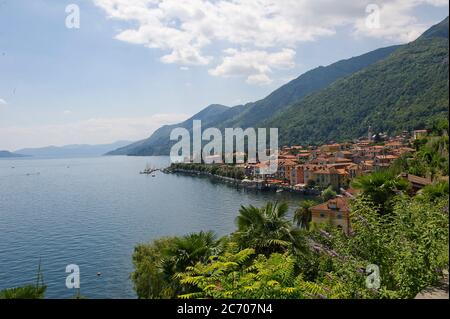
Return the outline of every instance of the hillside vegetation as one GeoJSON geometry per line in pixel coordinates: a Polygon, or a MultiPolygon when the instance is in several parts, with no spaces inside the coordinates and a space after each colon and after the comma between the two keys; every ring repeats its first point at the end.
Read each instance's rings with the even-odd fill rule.
{"type": "Polygon", "coordinates": [[[448,85],[448,38],[435,37],[433,38],[422,38],[398,50],[386,59],[345,79],[339,80],[327,88],[306,98],[271,120],[264,123],[266,127],[280,127],[281,144],[309,143],[316,144],[354,139],[365,135],[370,124],[375,132],[385,132],[391,135],[405,130],[420,129],[425,127],[437,119],[447,117],[449,104],[448,85]]]}

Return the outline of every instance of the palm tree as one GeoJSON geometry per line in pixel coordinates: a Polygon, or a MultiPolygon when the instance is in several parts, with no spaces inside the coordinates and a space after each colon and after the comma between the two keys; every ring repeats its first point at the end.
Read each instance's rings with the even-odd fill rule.
{"type": "Polygon", "coordinates": [[[187,266],[191,266],[199,262],[206,262],[210,256],[214,255],[217,244],[217,240],[216,235],[212,232],[201,232],[191,234],[181,237],[176,237],[173,242],[170,248],[166,251],[167,261],[172,273],[183,272],[187,266]]]}
{"type": "Polygon", "coordinates": [[[297,209],[294,214],[294,223],[296,223],[298,228],[305,229],[309,229],[309,223],[310,223],[312,219],[311,208],[316,205],[316,202],[311,200],[305,200],[307,201],[302,201],[297,209]]]}
{"type": "Polygon", "coordinates": [[[352,187],[361,191],[378,207],[381,214],[384,214],[391,211],[391,201],[395,196],[401,192],[408,190],[411,187],[409,182],[395,175],[395,173],[389,170],[381,170],[370,174],[361,176],[355,179],[352,183],[352,187]]]}
{"type": "Polygon", "coordinates": [[[286,203],[269,203],[260,209],[253,206],[246,207],[242,206],[239,212],[240,213],[236,220],[238,230],[235,234],[238,242],[242,248],[254,248],[257,253],[269,255],[274,252],[283,252],[293,245],[295,245],[297,241],[295,232],[292,228],[291,222],[287,219],[288,207],[286,203]]]}

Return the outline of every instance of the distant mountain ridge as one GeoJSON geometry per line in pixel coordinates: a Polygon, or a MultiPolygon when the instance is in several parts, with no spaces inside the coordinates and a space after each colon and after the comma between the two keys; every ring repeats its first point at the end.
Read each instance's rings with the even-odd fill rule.
{"type": "Polygon", "coordinates": [[[130,141],[119,141],[111,144],[91,145],[77,144],[58,147],[56,146],[51,146],[39,148],[26,148],[18,150],[15,152],[29,156],[50,158],[51,157],[55,158],[80,157],[90,157],[101,156],[110,151],[130,144],[130,141]]]}
{"type": "Polygon", "coordinates": [[[20,154],[15,153],[3,150],[0,150],[0,158],[15,158],[26,157],[26,155],[20,154]]]}
{"type": "Polygon", "coordinates": [[[164,126],[154,132],[150,138],[119,148],[108,153],[105,155],[119,155],[142,156],[149,156],[168,155],[170,149],[169,145],[170,139],[170,134],[172,130],[178,127],[190,130],[192,129],[192,124],[193,120],[200,120],[204,123],[217,121],[224,113],[230,110],[230,108],[226,106],[215,104],[216,105],[211,105],[187,120],[179,124],[169,125],[164,126]]]}
{"type": "Polygon", "coordinates": [[[309,71],[275,91],[264,99],[256,102],[229,108],[224,106],[210,106],[183,123],[160,128],[149,138],[109,153],[107,155],[122,155],[141,156],[168,155],[173,144],[169,138],[172,128],[182,127],[192,131],[192,119],[201,119],[203,127],[216,127],[220,129],[227,127],[278,127],[280,131],[280,145],[305,144],[317,144],[354,139],[366,135],[370,124],[375,131],[395,133],[405,129],[423,128],[435,119],[448,115],[448,18],[432,27],[412,43],[375,50],[366,54],[309,71]]]}
{"type": "Polygon", "coordinates": [[[183,123],[163,127],[154,132],[149,138],[135,143],[108,153],[108,155],[152,156],[163,155],[168,155],[173,142],[170,142],[170,132],[177,127],[181,127],[192,131],[192,119],[201,119],[203,127],[215,127],[222,129],[229,127],[240,127],[244,128],[256,126],[261,123],[287,108],[288,106],[312,93],[322,89],[339,79],[352,74],[385,58],[397,50],[401,46],[392,46],[380,49],[359,56],[337,62],[325,67],[322,66],[307,72],[296,79],[281,87],[262,100],[244,105],[240,105],[233,107],[228,107],[221,105],[211,105],[206,108],[183,123]]]}

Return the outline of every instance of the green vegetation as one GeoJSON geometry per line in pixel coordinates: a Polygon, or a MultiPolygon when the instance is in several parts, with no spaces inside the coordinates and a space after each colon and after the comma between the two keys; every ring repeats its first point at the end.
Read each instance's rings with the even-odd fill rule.
{"type": "Polygon", "coordinates": [[[43,299],[45,295],[46,287],[37,287],[33,285],[26,285],[28,286],[19,287],[15,288],[7,289],[0,291],[0,299],[43,299]]]}
{"type": "Polygon", "coordinates": [[[448,176],[449,172],[449,147],[448,124],[448,120],[442,120],[434,123],[432,127],[430,136],[414,141],[417,152],[413,155],[406,155],[404,156],[394,164],[393,169],[397,172],[404,172],[423,177],[428,177],[433,179],[437,179],[443,176],[448,176]]]}
{"type": "Polygon", "coordinates": [[[136,291],[139,298],[154,299],[163,299],[174,298],[178,295],[192,291],[191,287],[183,287],[175,277],[176,274],[185,270],[187,266],[192,266],[199,262],[205,262],[214,254],[219,250],[219,243],[211,232],[201,233],[178,237],[166,238],[155,241],[149,245],[138,245],[135,249],[133,256],[133,263],[135,270],[131,276],[136,291]]]}
{"type": "MultiPolygon", "coordinates": [[[[233,233],[217,241],[211,233],[192,234],[184,237],[163,239],[136,248],[133,258],[135,268],[132,277],[139,298],[297,298],[358,299],[413,298],[425,288],[438,282],[449,265],[449,183],[441,178],[445,175],[445,169],[431,161],[424,161],[425,172],[431,172],[431,167],[435,168],[435,182],[415,194],[411,192],[410,185],[397,174],[398,169],[413,169],[414,162],[400,159],[391,169],[377,172],[359,178],[352,183],[361,192],[351,203],[351,231],[348,235],[330,224],[317,225],[311,222],[311,208],[315,202],[303,202],[290,220],[287,204],[270,203],[263,207],[242,207],[236,220],[237,230],[233,233]],[[373,264],[379,268],[380,287],[369,285],[373,264]]],[[[418,158],[428,150],[431,157],[442,156],[448,159],[448,141],[444,152],[441,144],[434,142],[445,137],[445,129],[440,135],[432,134],[419,147],[418,158]]]]}
{"type": "Polygon", "coordinates": [[[326,202],[337,197],[337,193],[336,192],[333,188],[334,187],[330,186],[321,193],[321,197],[324,202],[326,202]]]}
{"type": "Polygon", "coordinates": [[[401,46],[385,47],[350,59],[339,61],[328,66],[321,66],[309,71],[276,90],[264,99],[244,105],[240,105],[229,108],[222,105],[211,105],[183,123],[161,127],[147,139],[132,144],[109,153],[107,155],[120,155],[143,156],[169,155],[170,149],[174,142],[170,142],[170,132],[177,127],[185,128],[192,132],[192,120],[202,120],[203,127],[215,127],[221,129],[232,127],[262,127],[261,123],[272,118],[278,113],[286,109],[292,104],[300,101],[310,94],[317,92],[327,87],[337,80],[348,76],[386,58],[401,46]]]}
{"type": "Polygon", "coordinates": [[[29,285],[1,290],[0,291],[0,300],[3,299],[42,299],[45,297],[45,293],[47,288],[43,280],[43,275],[41,271],[41,265],[39,261],[39,265],[37,273],[36,283],[33,285],[29,285]]]}
{"type": "Polygon", "coordinates": [[[246,207],[242,207],[236,220],[238,230],[233,236],[239,247],[242,248],[251,247],[255,249],[256,253],[261,254],[269,255],[276,252],[282,252],[289,248],[297,248],[299,244],[295,229],[293,229],[292,225],[286,217],[288,213],[288,205],[284,203],[282,204],[277,204],[268,203],[265,207],[259,208],[252,206],[246,207]]]}
{"type": "Polygon", "coordinates": [[[378,211],[383,214],[390,212],[395,202],[394,199],[399,192],[406,191],[410,188],[409,182],[399,177],[391,170],[382,170],[368,175],[364,175],[356,179],[352,183],[352,187],[361,191],[366,195],[377,208],[378,211]]]}
{"type": "Polygon", "coordinates": [[[301,202],[299,206],[296,210],[294,214],[294,223],[296,223],[297,227],[303,229],[309,229],[309,226],[312,220],[312,216],[311,209],[313,206],[317,205],[317,202],[310,200],[306,200],[301,202]]]}
{"type": "MultiPolygon", "coordinates": [[[[432,203],[402,195],[395,199],[394,207],[390,214],[380,215],[377,208],[367,196],[361,196],[352,203],[352,219],[353,235],[347,236],[329,225],[292,233],[292,240],[285,230],[291,225],[287,218],[282,218],[281,230],[267,229],[267,239],[260,241],[254,240],[245,244],[233,241],[235,237],[240,238],[239,232],[223,239],[221,248],[216,248],[216,254],[203,254],[200,262],[194,260],[183,271],[167,274],[161,267],[158,271],[160,281],[150,278],[155,266],[165,263],[158,260],[158,255],[148,254],[145,261],[134,256],[136,269],[132,276],[140,298],[321,298],[412,298],[424,288],[437,282],[442,274],[443,270],[448,268],[448,198],[442,197],[432,203]],[[380,268],[381,286],[378,290],[366,288],[367,275],[364,270],[373,263],[380,268]],[[172,286],[171,294],[154,295],[155,290],[148,285],[172,286]],[[271,239],[273,232],[287,235],[284,240],[271,239]],[[141,268],[152,263],[151,271],[141,268]],[[303,242],[303,245],[294,245],[290,242],[303,242]]],[[[260,236],[265,228],[259,228],[260,236]]]]}
{"type": "Polygon", "coordinates": [[[399,49],[386,59],[350,76],[335,82],[325,89],[311,95],[290,107],[265,123],[265,127],[280,127],[280,145],[293,145],[299,143],[321,144],[333,141],[346,141],[366,135],[370,124],[375,132],[385,132],[391,135],[407,130],[426,128],[436,119],[448,117],[449,106],[448,83],[448,44],[448,37],[424,37],[399,49]]]}

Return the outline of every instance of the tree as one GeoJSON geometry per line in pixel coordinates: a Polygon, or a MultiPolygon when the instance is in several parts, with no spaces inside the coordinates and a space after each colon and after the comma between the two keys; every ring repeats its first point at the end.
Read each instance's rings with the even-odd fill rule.
{"type": "Polygon", "coordinates": [[[352,183],[352,187],[361,191],[378,207],[380,213],[383,214],[390,212],[392,209],[392,199],[401,192],[406,191],[410,188],[409,182],[395,175],[395,173],[389,170],[381,170],[367,175],[363,175],[355,179],[352,183]]]}
{"type": "Polygon", "coordinates": [[[217,240],[216,235],[212,232],[203,232],[190,234],[182,237],[176,237],[170,246],[165,251],[166,256],[165,263],[166,272],[171,273],[177,273],[185,270],[187,266],[191,266],[197,262],[205,262],[210,256],[214,254],[217,246],[217,240]]]}
{"type": "Polygon", "coordinates": [[[298,228],[305,229],[309,229],[309,223],[311,222],[312,218],[311,212],[311,208],[316,205],[316,202],[311,200],[304,200],[306,201],[302,201],[297,209],[294,214],[294,223],[296,223],[298,228]]]}
{"type": "Polygon", "coordinates": [[[256,255],[254,249],[246,249],[238,252],[233,250],[226,253],[205,264],[199,264],[187,268],[186,272],[179,274],[180,282],[185,285],[197,288],[196,292],[179,296],[183,299],[202,298],[225,299],[287,299],[348,298],[353,294],[340,279],[330,275],[322,281],[317,283],[304,280],[303,276],[296,267],[295,257],[291,254],[287,253],[282,254],[274,253],[269,256],[256,255]]]}
{"type": "Polygon", "coordinates": [[[139,299],[164,299],[173,298],[177,289],[170,277],[172,275],[165,272],[162,266],[163,261],[166,257],[166,252],[168,247],[173,244],[174,238],[163,238],[154,241],[149,244],[141,244],[136,246],[133,253],[132,258],[134,270],[131,274],[131,279],[134,285],[134,289],[139,299]]]}
{"type": "MultiPolygon", "coordinates": [[[[351,222],[355,235],[346,239],[336,250],[343,255],[351,255],[353,260],[359,260],[364,264],[374,264],[380,267],[381,287],[378,293],[380,298],[413,298],[424,288],[437,282],[444,269],[448,269],[448,248],[449,240],[448,197],[442,197],[436,202],[425,202],[415,198],[411,200],[408,196],[398,196],[394,200],[392,213],[380,216],[375,206],[363,196],[355,200],[352,207],[351,222]]],[[[349,259],[343,257],[342,260],[349,259]]]]}
{"type": "Polygon", "coordinates": [[[337,197],[337,194],[332,187],[333,186],[329,186],[328,188],[323,191],[321,195],[322,199],[326,202],[337,197]]]}
{"type": "Polygon", "coordinates": [[[253,206],[246,207],[242,206],[239,212],[239,216],[235,219],[238,229],[235,236],[241,248],[254,248],[258,254],[264,254],[268,255],[274,252],[284,252],[297,242],[295,233],[290,222],[287,218],[288,206],[286,203],[269,203],[260,209],[253,206]]]}
{"type": "Polygon", "coordinates": [[[201,233],[192,234],[181,237],[164,238],[153,242],[149,244],[143,244],[136,246],[133,255],[133,259],[134,271],[131,275],[135,291],[140,299],[166,299],[173,298],[180,293],[187,293],[183,289],[178,281],[174,279],[175,275],[179,272],[185,271],[186,267],[194,265],[198,262],[204,262],[212,255],[216,253],[217,243],[215,235],[211,232],[199,232],[201,233]]]}
{"type": "Polygon", "coordinates": [[[295,264],[293,258],[288,254],[272,254],[269,258],[263,255],[255,256],[255,251],[252,249],[246,249],[241,251],[228,253],[218,257],[210,263],[204,264],[200,263],[192,267],[188,267],[186,272],[179,275],[181,284],[197,287],[199,291],[194,293],[179,296],[184,299],[197,298],[207,298],[224,299],[228,298],[241,299],[249,299],[302,298],[301,290],[298,287],[302,277],[297,278],[295,275],[295,264]]]}

